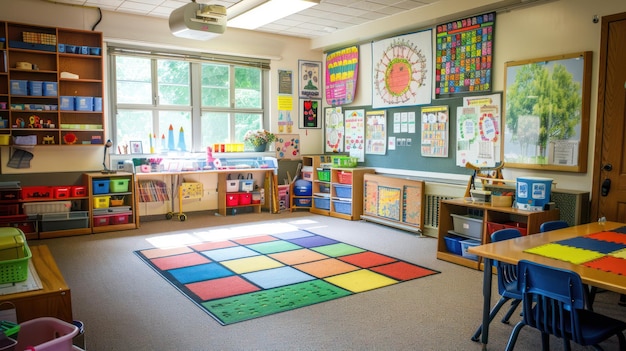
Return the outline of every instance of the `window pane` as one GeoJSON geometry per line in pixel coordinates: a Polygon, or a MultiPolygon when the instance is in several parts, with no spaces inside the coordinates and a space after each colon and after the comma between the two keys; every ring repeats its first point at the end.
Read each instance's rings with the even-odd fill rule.
{"type": "MultiPolygon", "coordinates": [[[[144,154],[149,152],[149,136],[151,132],[152,120],[152,112],[143,110],[118,110],[118,113],[116,117],[117,129],[117,133],[115,143],[122,148],[129,145],[130,141],[142,141],[144,154]]],[[[127,153],[131,153],[129,149],[127,153]]]]}
{"type": "Polygon", "coordinates": [[[261,97],[262,93],[261,88],[261,70],[257,68],[245,67],[235,67],[235,108],[262,108],[262,101],[261,97]]]}
{"type": "Polygon", "coordinates": [[[209,107],[230,107],[229,82],[229,65],[206,64],[202,64],[202,77],[201,81],[202,87],[202,106],[209,107]]]}
{"type": "Polygon", "coordinates": [[[230,132],[229,113],[216,113],[206,112],[202,114],[201,120],[202,140],[202,147],[210,146],[216,143],[230,143],[229,132],[230,132]]]}
{"type": "Polygon", "coordinates": [[[182,111],[159,111],[159,130],[157,135],[161,136],[165,134],[165,142],[161,140],[158,147],[162,149],[164,147],[163,142],[167,150],[190,151],[192,147],[191,120],[190,112],[182,111]],[[170,125],[172,128],[170,131],[170,125]]]}
{"type": "Polygon", "coordinates": [[[189,106],[191,101],[190,96],[190,65],[188,62],[167,60],[158,60],[157,68],[158,76],[159,104],[164,105],[178,105],[189,106]]]}
{"type": "Polygon", "coordinates": [[[152,104],[151,74],[151,60],[149,59],[124,56],[115,56],[116,62],[116,73],[117,103],[142,104],[152,104]]]}
{"type": "Polygon", "coordinates": [[[248,114],[236,113],[235,116],[235,138],[230,142],[237,142],[241,143],[244,142],[244,137],[246,133],[250,130],[257,130],[263,128],[262,118],[263,118],[262,114],[248,114]]]}

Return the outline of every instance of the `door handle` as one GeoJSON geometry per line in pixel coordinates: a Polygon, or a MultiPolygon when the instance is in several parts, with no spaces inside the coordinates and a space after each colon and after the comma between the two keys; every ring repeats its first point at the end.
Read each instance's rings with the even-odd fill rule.
{"type": "Polygon", "coordinates": [[[612,171],[612,164],[608,163],[608,164],[603,165],[602,169],[605,171],[612,171]]]}
{"type": "Polygon", "coordinates": [[[601,195],[603,196],[607,196],[609,192],[611,184],[611,180],[607,178],[607,179],[604,180],[601,187],[601,195]]]}

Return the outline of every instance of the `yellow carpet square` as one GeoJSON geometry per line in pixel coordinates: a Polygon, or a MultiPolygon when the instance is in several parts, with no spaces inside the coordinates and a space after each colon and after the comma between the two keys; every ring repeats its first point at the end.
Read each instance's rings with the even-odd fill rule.
{"type": "Polygon", "coordinates": [[[368,270],[360,270],[343,274],[323,279],[329,282],[345,289],[356,293],[371,290],[382,287],[396,284],[398,281],[368,270]]]}
{"type": "Polygon", "coordinates": [[[257,271],[273,268],[281,267],[283,264],[266,256],[255,256],[221,262],[221,264],[225,266],[234,272],[238,274],[242,274],[257,271]]]}
{"type": "Polygon", "coordinates": [[[624,249],[610,253],[610,256],[612,256],[620,258],[626,259],[626,249],[624,249]]]}
{"type": "Polygon", "coordinates": [[[524,250],[526,252],[531,253],[576,264],[581,264],[604,256],[604,254],[594,251],[573,247],[552,243],[524,250]]]}

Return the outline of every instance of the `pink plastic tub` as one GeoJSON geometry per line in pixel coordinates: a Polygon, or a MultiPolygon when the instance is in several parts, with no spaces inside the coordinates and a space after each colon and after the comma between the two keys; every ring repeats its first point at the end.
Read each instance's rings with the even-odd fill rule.
{"type": "Polygon", "coordinates": [[[30,347],[37,351],[73,351],[73,343],[72,339],[80,332],[76,326],[55,318],[49,317],[41,317],[20,323],[20,330],[18,334],[17,343],[14,350],[29,350],[30,347]]]}

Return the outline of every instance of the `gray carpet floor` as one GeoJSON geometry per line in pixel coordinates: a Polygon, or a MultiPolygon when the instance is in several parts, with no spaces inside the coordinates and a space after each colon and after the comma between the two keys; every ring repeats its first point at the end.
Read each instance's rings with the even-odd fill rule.
{"type": "MultiPolygon", "coordinates": [[[[482,314],[482,272],[436,259],[437,239],[421,237],[399,230],[363,221],[348,221],[301,212],[273,214],[242,214],[224,217],[205,212],[188,213],[187,221],[156,219],[142,221],[140,229],[134,230],[34,241],[29,245],[48,245],[71,290],[74,318],[84,322],[86,349],[91,351],[110,350],[405,350],[481,350],[481,344],[471,341],[470,337],[480,323],[482,314]],[[222,326],[162,278],[136,256],[133,251],[152,247],[165,237],[183,241],[191,237],[218,238],[225,229],[237,228],[253,233],[257,224],[268,225],[291,225],[342,241],[440,271],[439,274],[319,304],[227,326],[222,326]]],[[[626,309],[617,305],[618,295],[606,292],[599,294],[594,306],[596,310],[626,320],[626,309]]],[[[503,350],[513,325],[501,324],[497,318],[491,325],[489,350],[503,350]]],[[[539,332],[529,328],[523,328],[515,350],[540,350],[539,332]]],[[[618,350],[617,342],[615,338],[603,344],[605,350],[618,350]]],[[[563,350],[560,341],[553,338],[551,350],[563,350]]],[[[494,304],[498,295],[494,283],[494,304]]],[[[574,345],[573,350],[588,350],[574,345]]],[[[520,319],[517,313],[511,323],[520,319]]]]}

